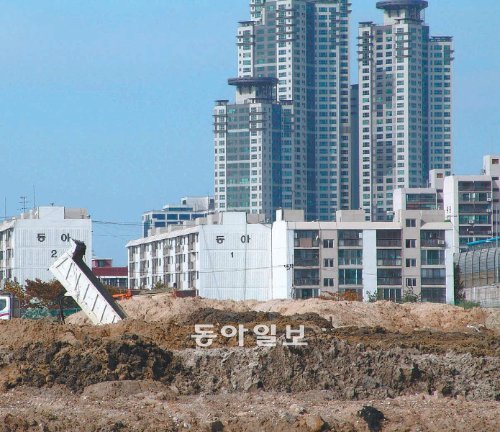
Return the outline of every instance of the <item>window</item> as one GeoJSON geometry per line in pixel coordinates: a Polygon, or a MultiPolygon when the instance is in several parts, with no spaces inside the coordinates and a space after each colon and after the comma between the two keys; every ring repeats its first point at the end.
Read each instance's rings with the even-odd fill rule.
{"type": "Polygon", "coordinates": [[[334,265],[334,259],[332,258],[325,258],[324,261],[324,267],[333,267],[334,265]]]}
{"type": "Polygon", "coordinates": [[[443,250],[423,250],[422,249],[421,254],[422,265],[444,265],[445,263],[445,251],[443,250]]]}
{"type": "Polygon", "coordinates": [[[439,269],[431,268],[432,269],[426,268],[428,269],[422,269],[421,271],[422,285],[446,285],[446,270],[443,268],[437,268],[439,269]]]}
{"type": "Polygon", "coordinates": [[[397,285],[401,286],[402,279],[401,276],[401,269],[385,269],[377,268],[377,285],[397,285]]]}
{"type": "Polygon", "coordinates": [[[333,287],[334,285],[334,279],[332,278],[324,278],[323,282],[323,286],[328,287],[333,287]]]}
{"type": "Polygon", "coordinates": [[[388,300],[397,302],[401,301],[401,289],[397,288],[389,288],[387,289],[380,289],[377,291],[382,292],[382,296],[384,300],[388,300]]]}
{"type": "Polygon", "coordinates": [[[406,219],[406,227],[408,228],[412,227],[410,228],[416,227],[416,219],[406,219]]]}
{"type": "Polygon", "coordinates": [[[416,259],[406,259],[406,266],[407,268],[412,267],[416,267],[416,259]]]}
{"type": "Polygon", "coordinates": [[[340,265],[362,265],[363,261],[362,256],[362,249],[346,249],[344,250],[339,250],[338,263],[340,265]]]}
{"type": "Polygon", "coordinates": [[[446,289],[444,288],[422,288],[421,291],[421,302],[425,302],[446,303],[446,289]]]}
{"type": "Polygon", "coordinates": [[[334,246],[334,240],[332,239],[324,239],[323,242],[323,248],[333,248],[334,246]]]}
{"type": "Polygon", "coordinates": [[[406,278],[406,286],[409,287],[416,287],[417,283],[417,282],[416,278],[406,278]]]}
{"type": "Polygon", "coordinates": [[[362,285],[362,270],[360,269],[340,269],[339,272],[339,284],[342,285],[362,285]]]}
{"type": "Polygon", "coordinates": [[[343,231],[339,231],[339,246],[362,246],[362,233],[361,231],[353,230],[341,230],[343,231]]]}
{"type": "Polygon", "coordinates": [[[416,246],[416,240],[414,239],[407,239],[405,243],[406,244],[406,248],[415,248],[416,246]]]}

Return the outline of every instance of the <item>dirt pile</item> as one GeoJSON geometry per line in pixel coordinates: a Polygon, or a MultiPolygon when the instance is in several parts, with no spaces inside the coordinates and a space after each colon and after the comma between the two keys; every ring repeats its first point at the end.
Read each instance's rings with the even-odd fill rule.
{"type": "Polygon", "coordinates": [[[87,385],[108,381],[133,380],[141,380],[150,379],[166,383],[170,382],[175,374],[176,363],[171,353],[160,348],[154,344],[145,342],[136,335],[124,335],[116,340],[103,341],[87,338],[85,343],[71,344],[67,342],[57,342],[50,344],[46,344],[38,342],[26,345],[12,353],[9,359],[15,366],[11,368],[10,377],[4,384],[7,389],[20,385],[29,385],[37,387],[50,386],[54,384],[62,384],[75,391],[82,391],[87,385]]]}
{"type": "MultiPolygon", "coordinates": [[[[282,330],[286,324],[300,322],[306,326],[305,340],[308,346],[284,346],[282,337],[275,348],[257,348],[251,330],[246,336],[246,348],[238,348],[236,339],[219,338],[210,349],[194,349],[193,323],[205,317],[216,320],[216,329],[239,318],[232,313],[203,309],[192,315],[193,321],[182,326],[168,323],[145,323],[141,321],[125,321],[117,325],[103,327],[60,325],[47,322],[22,323],[26,335],[37,332],[42,336],[35,341],[19,340],[1,347],[2,378],[5,389],[23,385],[47,387],[59,384],[79,393],[90,385],[103,382],[130,380],[152,380],[174,386],[182,395],[246,392],[255,390],[289,392],[327,389],[335,399],[381,398],[420,393],[431,394],[436,391],[454,397],[459,395],[469,399],[493,400],[499,398],[500,391],[496,371],[500,370],[499,341],[492,332],[448,333],[423,331],[407,334],[390,332],[381,328],[353,328],[335,329],[320,327],[329,323],[315,314],[286,317],[253,312],[241,315],[249,328],[259,319],[266,319],[282,330]]],[[[0,325],[4,338],[15,329],[16,321],[0,325]]]]}
{"type": "MultiPolygon", "coordinates": [[[[443,304],[420,303],[397,304],[390,302],[362,303],[358,302],[339,302],[319,299],[299,300],[273,300],[265,302],[248,301],[242,302],[220,301],[198,298],[176,299],[167,294],[137,296],[120,303],[129,318],[149,322],[186,322],[190,316],[202,309],[213,309],[240,314],[250,312],[276,313],[286,316],[314,313],[332,323],[334,327],[356,326],[361,327],[381,327],[393,331],[412,331],[416,329],[424,329],[440,331],[463,331],[470,327],[483,327],[500,332],[500,311],[477,308],[470,310],[443,304]]],[[[68,318],[68,322],[76,324],[85,324],[85,318],[81,313],[68,318]]]]}
{"type": "Polygon", "coordinates": [[[46,320],[0,322],[0,384],[3,391],[0,403],[0,431],[70,430],[83,431],[274,431],[366,431],[377,426],[383,431],[411,430],[417,424],[424,430],[494,431],[499,422],[500,380],[500,350],[496,312],[477,309],[470,311],[443,305],[396,305],[387,303],[363,304],[315,300],[300,302],[216,302],[200,299],[173,299],[167,296],[150,296],[122,302],[130,318],[117,324],[98,327],[84,324],[59,324],[46,320]],[[277,330],[277,347],[256,347],[255,325],[275,325],[277,330]],[[197,348],[193,337],[195,324],[212,324],[217,337],[209,348],[197,348]],[[284,335],[286,326],[296,327],[304,325],[306,346],[289,346],[284,335]],[[221,328],[228,325],[245,327],[244,347],[239,347],[237,338],[221,337],[221,328]]]}

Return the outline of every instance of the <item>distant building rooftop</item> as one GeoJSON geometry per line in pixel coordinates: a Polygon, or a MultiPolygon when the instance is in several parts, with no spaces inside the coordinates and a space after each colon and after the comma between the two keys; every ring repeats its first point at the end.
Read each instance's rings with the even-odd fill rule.
{"type": "Polygon", "coordinates": [[[256,86],[261,85],[276,85],[280,81],[276,78],[270,77],[240,77],[236,78],[232,78],[228,79],[228,85],[254,85],[256,86]]]}
{"type": "Polygon", "coordinates": [[[422,10],[428,7],[428,0],[385,0],[377,2],[376,7],[379,9],[389,10],[390,9],[398,9],[410,7],[418,7],[422,10]]]}

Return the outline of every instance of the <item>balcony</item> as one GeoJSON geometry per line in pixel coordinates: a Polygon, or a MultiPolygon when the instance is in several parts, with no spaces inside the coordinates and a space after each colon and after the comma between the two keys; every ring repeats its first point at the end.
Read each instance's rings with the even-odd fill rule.
{"type": "Polygon", "coordinates": [[[445,259],[422,259],[422,265],[427,266],[437,266],[437,265],[441,266],[445,265],[444,260],[445,259]]]}
{"type": "Polygon", "coordinates": [[[297,286],[318,286],[320,282],[319,278],[297,278],[295,279],[294,280],[294,285],[297,286]]]}
{"type": "Polygon", "coordinates": [[[421,281],[421,285],[446,285],[446,277],[444,277],[430,278],[422,277],[421,281]]]}
{"type": "Polygon", "coordinates": [[[319,239],[307,238],[296,238],[294,241],[294,247],[299,248],[318,248],[319,246],[319,239]]]}
{"type": "Polygon", "coordinates": [[[376,244],[377,247],[388,247],[392,248],[392,247],[396,248],[401,248],[402,243],[401,239],[377,239],[376,244]]]}
{"type": "Polygon", "coordinates": [[[319,259],[317,258],[313,258],[307,259],[303,258],[301,259],[295,259],[294,262],[294,267],[319,267],[319,259]]]}
{"type": "Polygon", "coordinates": [[[363,263],[362,259],[357,260],[343,259],[339,258],[338,261],[339,266],[362,266],[363,264],[363,263]]]}
{"type": "Polygon", "coordinates": [[[398,258],[399,259],[378,259],[377,262],[377,266],[386,267],[400,267],[402,264],[402,259],[398,258]]]}
{"type": "Polygon", "coordinates": [[[362,281],[363,280],[355,279],[346,279],[342,280],[339,280],[339,286],[360,286],[363,284],[362,281]]]}
{"type": "Polygon", "coordinates": [[[380,286],[402,286],[402,279],[401,277],[391,278],[387,278],[381,277],[383,278],[377,278],[377,284],[380,286]]]}
{"type": "Polygon", "coordinates": [[[362,247],[363,243],[362,239],[339,239],[338,244],[339,242],[339,246],[346,247],[362,247]]]}
{"type": "Polygon", "coordinates": [[[441,239],[421,239],[421,246],[422,248],[431,247],[445,248],[446,244],[445,240],[441,239]]]}

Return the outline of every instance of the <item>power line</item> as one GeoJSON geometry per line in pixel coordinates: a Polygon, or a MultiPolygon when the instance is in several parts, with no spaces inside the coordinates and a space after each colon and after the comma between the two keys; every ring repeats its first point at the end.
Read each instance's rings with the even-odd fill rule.
{"type": "Polygon", "coordinates": [[[107,225],[126,226],[142,227],[143,225],[142,223],[134,222],[120,222],[108,221],[92,220],[92,222],[96,224],[107,225]]]}

